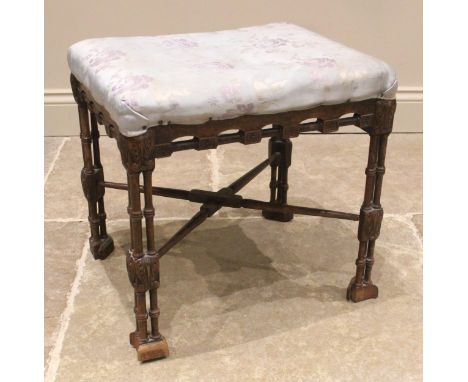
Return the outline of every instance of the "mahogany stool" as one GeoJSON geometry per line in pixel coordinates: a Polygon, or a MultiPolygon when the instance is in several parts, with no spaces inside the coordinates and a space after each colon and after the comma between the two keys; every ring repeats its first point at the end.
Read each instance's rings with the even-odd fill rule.
{"type": "Polygon", "coordinates": [[[158,328],[159,312],[156,289],[160,286],[160,259],[190,232],[222,207],[260,210],[266,219],[288,222],[297,214],[359,221],[358,232],[359,248],[356,263],[356,272],[347,289],[347,299],[356,302],[378,297],[378,290],[371,280],[375,242],[379,235],[383,212],[380,202],[387,140],[392,130],[397,82],[395,72],[384,62],[339,44],[293,24],[275,23],[261,26],[216,32],[160,36],[100,38],[78,42],[69,48],[68,55],[73,93],[78,106],[81,141],[84,165],[81,175],[82,187],[89,206],[90,249],[95,259],[105,259],[114,249],[113,239],[107,234],[104,201],[105,188],[128,190],[131,245],[126,261],[129,278],[134,289],[136,330],[130,334],[130,344],[137,349],[139,361],[168,357],[168,345],[158,328]],[[363,204],[358,214],[291,205],[287,203],[288,169],[291,165],[292,139],[305,132],[333,133],[344,125],[355,125],[368,133],[370,139],[363,204]],[[231,143],[254,144],[267,137],[269,141],[268,158],[228,186],[216,192],[195,189],[187,190],[152,186],[152,176],[156,158],[170,157],[174,152],[191,149],[204,150],[231,143]],[[201,204],[200,210],[170,239],[159,249],[155,248],[153,195],[186,200],[201,204]],[[128,180],[127,184],[110,182],[105,179],[100,157],[98,124],[104,125],[108,135],[116,139],[128,180]],[[270,202],[244,198],[237,193],[267,167],[271,167],[270,202]],[[143,246],[143,216],[147,245],[143,246]],[[149,310],[146,305],[146,293],[149,293],[149,310]],[[142,210],[140,192],[145,196],[142,210]],[[146,329],[149,317],[151,330],[146,329]]]}

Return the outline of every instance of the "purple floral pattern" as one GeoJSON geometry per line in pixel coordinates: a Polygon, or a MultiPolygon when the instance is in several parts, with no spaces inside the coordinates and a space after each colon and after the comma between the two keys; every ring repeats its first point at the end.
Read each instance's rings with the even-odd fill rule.
{"type": "Polygon", "coordinates": [[[185,38],[180,38],[176,37],[172,38],[171,37],[167,37],[167,38],[162,39],[161,43],[166,47],[173,48],[193,48],[198,46],[198,42],[185,38]]]}
{"type": "Polygon", "coordinates": [[[235,67],[233,64],[225,61],[218,61],[214,60],[216,61],[210,61],[192,63],[192,68],[203,69],[220,70],[218,71],[234,69],[235,67]]]}
{"type": "Polygon", "coordinates": [[[92,92],[94,98],[106,108],[117,123],[122,135],[133,136],[143,134],[142,126],[164,123],[198,124],[213,119],[226,119],[248,114],[265,114],[310,107],[324,103],[338,103],[350,100],[378,97],[393,98],[397,87],[395,72],[384,62],[329,40],[315,33],[289,23],[275,23],[262,26],[207,33],[198,33],[162,36],[148,36],[94,39],[82,41],[70,47],[68,54],[69,65],[73,74],[92,92]]]}
{"type": "Polygon", "coordinates": [[[225,119],[233,118],[240,115],[245,115],[254,114],[255,106],[252,102],[248,104],[239,104],[235,105],[235,108],[226,110],[224,114],[221,116],[225,119]]]}
{"type": "Polygon", "coordinates": [[[97,74],[101,71],[109,68],[117,61],[125,56],[124,52],[118,50],[114,50],[92,49],[90,53],[86,57],[89,67],[94,68],[97,74]]]}
{"type": "Polygon", "coordinates": [[[154,78],[150,76],[146,75],[130,75],[121,79],[117,82],[111,87],[111,91],[114,96],[121,96],[130,92],[138,91],[143,89],[147,89],[154,80],[154,78]]]}
{"type": "Polygon", "coordinates": [[[272,53],[276,52],[279,48],[288,46],[291,43],[287,39],[278,37],[275,38],[267,37],[254,38],[251,45],[251,46],[244,48],[246,49],[250,49],[253,47],[257,49],[261,50],[266,53],[272,53]]]}

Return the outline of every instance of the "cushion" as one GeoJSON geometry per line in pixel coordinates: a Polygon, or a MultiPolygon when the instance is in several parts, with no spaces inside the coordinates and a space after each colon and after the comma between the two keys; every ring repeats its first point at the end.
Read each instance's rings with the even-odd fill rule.
{"type": "Polygon", "coordinates": [[[89,91],[95,100],[108,111],[122,134],[128,136],[142,135],[148,127],[158,124],[200,124],[212,119],[217,120],[228,119],[248,114],[267,114],[308,108],[324,104],[335,104],[372,98],[394,98],[397,86],[395,72],[384,62],[335,42],[303,28],[289,23],[273,23],[266,25],[214,32],[153,36],[94,38],[75,43],[68,49],[68,62],[72,73],[89,91]]]}

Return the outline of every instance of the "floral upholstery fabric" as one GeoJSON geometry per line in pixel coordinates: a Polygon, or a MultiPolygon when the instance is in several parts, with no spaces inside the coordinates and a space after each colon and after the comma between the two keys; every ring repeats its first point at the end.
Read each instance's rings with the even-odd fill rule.
{"type": "Polygon", "coordinates": [[[72,73],[92,94],[96,102],[104,106],[118,126],[121,133],[127,136],[142,135],[148,127],[161,123],[198,124],[212,119],[216,120],[233,118],[247,114],[267,114],[308,108],[322,104],[334,104],[377,97],[394,98],[397,87],[395,72],[385,63],[375,58],[339,44],[313,32],[289,23],[276,23],[260,26],[215,32],[158,36],[118,37],[88,39],[72,45],[68,51],[68,62],[72,73]]]}

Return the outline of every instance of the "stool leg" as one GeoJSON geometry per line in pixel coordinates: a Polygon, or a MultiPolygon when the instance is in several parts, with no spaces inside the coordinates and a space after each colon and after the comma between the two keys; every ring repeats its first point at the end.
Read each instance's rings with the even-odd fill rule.
{"type": "MultiPolygon", "coordinates": [[[[283,139],[276,137],[272,137],[269,141],[269,156],[278,153],[280,154],[279,159],[271,164],[270,198],[270,202],[281,205],[287,204],[288,178],[288,169],[291,165],[292,147],[292,142],[288,139],[283,139]]],[[[293,212],[280,212],[262,211],[263,218],[283,222],[287,222],[293,219],[293,212]]]]}
{"type": "Polygon", "coordinates": [[[159,285],[159,260],[156,255],[154,237],[154,209],[152,201],[152,172],[154,168],[154,159],[144,166],[143,174],[145,207],[142,214],[140,195],[140,172],[128,172],[129,211],[131,235],[131,248],[127,256],[127,269],[130,281],[134,287],[135,303],[134,308],[136,323],[136,330],[130,334],[130,343],[137,351],[139,361],[145,361],[167,357],[169,353],[167,342],[159,332],[158,324],[159,312],[157,301],[157,289],[159,285]],[[142,224],[143,214],[145,218],[146,227],[147,249],[146,254],[143,249],[142,224]],[[150,307],[148,312],[146,304],[146,292],[149,292],[150,307]],[[151,331],[148,335],[147,325],[148,315],[151,323],[151,331]]]}
{"type": "Polygon", "coordinates": [[[99,133],[95,115],[91,112],[91,129],[90,131],[89,114],[86,103],[78,103],[78,108],[80,124],[80,134],[84,166],[81,172],[81,179],[83,190],[88,202],[89,220],[91,235],[89,239],[91,253],[95,259],[104,259],[114,250],[114,244],[112,239],[107,233],[105,220],[106,216],[104,208],[104,197],[105,189],[102,183],[104,179],[103,167],[100,160],[99,141],[99,133]]]}
{"type": "MultiPolygon", "coordinates": [[[[93,153],[94,163],[94,168],[99,172],[103,173],[103,167],[101,162],[99,141],[100,135],[97,122],[96,115],[93,113],[91,113],[91,133],[93,153]]],[[[100,237],[108,237],[107,233],[106,224],[106,216],[104,204],[104,196],[101,196],[98,200],[98,211],[99,221],[100,237]]]]}
{"type": "Polygon", "coordinates": [[[374,262],[374,254],[375,242],[380,233],[380,229],[383,216],[383,210],[380,201],[383,180],[383,176],[385,172],[385,158],[388,134],[385,135],[371,135],[368,162],[366,173],[366,182],[364,200],[360,213],[358,233],[359,245],[358,257],[356,261],[356,274],[349,284],[347,292],[347,299],[356,302],[378,297],[378,287],[372,283],[371,273],[374,262]]]}

